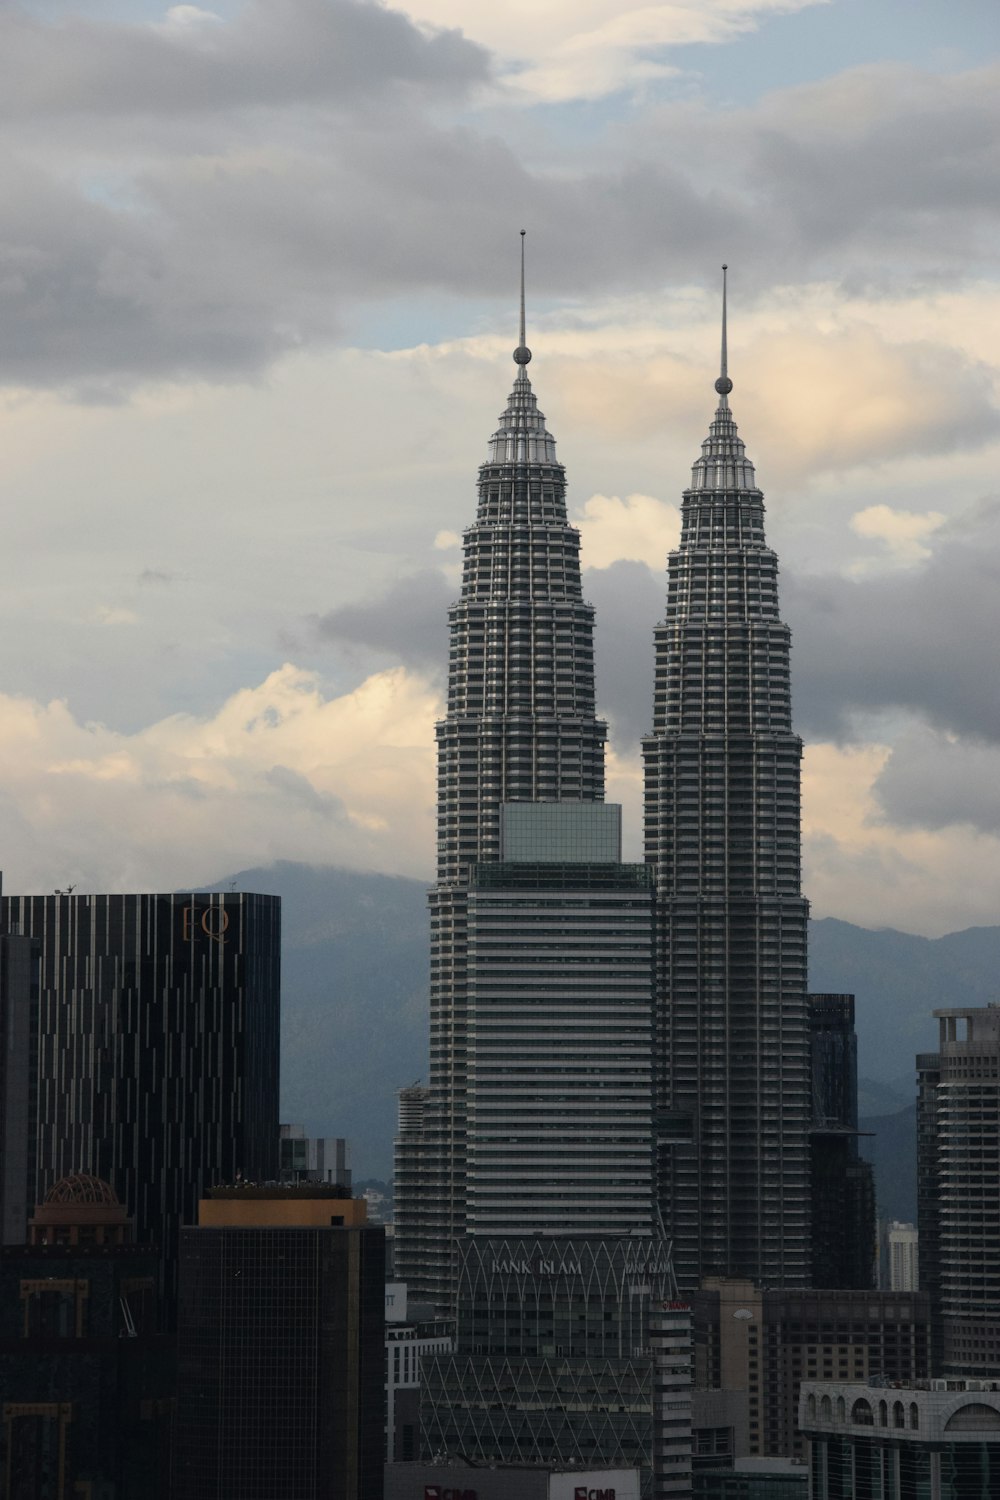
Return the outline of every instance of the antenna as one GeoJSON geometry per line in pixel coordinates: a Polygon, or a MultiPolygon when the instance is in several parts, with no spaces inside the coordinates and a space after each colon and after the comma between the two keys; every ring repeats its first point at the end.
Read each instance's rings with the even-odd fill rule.
{"type": "Polygon", "coordinates": [[[733,388],[733,383],[728,376],[727,327],[727,264],[723,264],[722,268],[723,276],[722,316],[720,376],[715,383],[715,389],[721,397],[726,398],[733,388]]]}
{"type": "Polygon", "coordinates": [[[526,343],[525,290],[525,240],[526,232],[523,228],[520,232],[521,238],[520,297],[519,343],[513,355],[515,363],[521,366],[525,366],[530,362],[532,355],[526,343]]]}

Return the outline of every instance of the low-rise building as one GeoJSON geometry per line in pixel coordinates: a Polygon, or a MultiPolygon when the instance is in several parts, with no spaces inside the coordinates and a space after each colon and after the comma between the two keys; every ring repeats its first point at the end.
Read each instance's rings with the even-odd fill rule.
{"type": "Polygon", "coordinates": [[[811,1500],[879,1500],[883,1497],[917,1497],[921,1500],[959,1500],[1000,1495],[1000,1383],[980,1380],[936,1380],[920,1386],[826,1382],[804,1382],[800,1395],[799,1426],[808,1443],[811,1500]]]}

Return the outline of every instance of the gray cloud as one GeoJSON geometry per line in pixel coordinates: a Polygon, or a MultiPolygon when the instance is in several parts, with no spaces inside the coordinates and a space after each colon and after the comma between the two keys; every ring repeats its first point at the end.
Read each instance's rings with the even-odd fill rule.
{"type": "Polygon", "coordinates": [[[0,11],[0,119],[35,119],[39,117],[219,114],[235,109],[269,109],[315,103],[341,108],[349,101],[379,97],[396,86],[458,92],[488,76],[488,54],[453,30],[427,34],[398,11],[358,0],[255,0],[231,23],[160,27],[99,21],[70,16],[55,24],[45,24],[14,8],[0,11]]]}
{"type": "Polygon", "coordinates": [[[343,307],[361,300],[438,291],[483,298],[510,282],[510,225],[530,223],[538,247],[531,274],[540,295],[577,296],[663,285],[664,278],[700,278],[723,244],[738,262],[745,297],[782,279],[818,275],[865,282],[883,264],[888,296],[933,277],[955,282],[982,263],[1000,219],[1000,69],[950,77],[881,66],[772,96],[750,109],[715,112],[689,104],[666,106],[573,159],[562,144],[548,165],[541,119],[531,162],[465,114],[460,125],[444,114],[489,75],[484,52],[453,33],[428,35],[396,11],[351,0],[256,0],[236,22],[175,31],[75,20],[43,26],[14,9],[0,9],[0,110],[17,117],[19,154],[0,159],[5,218],[0,243],[0,378],[107,398],[146,378],[232,378],[256,374],[282,352],[343,337],[343,307]]]}
{"type": "Polygon", "coordinates": [[[277,764],[265,771],[264,779],[267,784],[309,813],[343,823],[347,821],[346,811],[342,800],[334,795],[317,790],[306,776],[290,767],[277,764]]]}
{"type": "Polygon", "coordinates": [[[896,742],[886,764],[875,783],[874,791],[889,821],[899,827],[937,830],[963,824],[990,834],[1000,834],[1000,752],[995,745],[961,740],[919,725],[896,742]]]}
{"type": "Polygon", "coordinates": [[[596,609],[595,648],[598,710],[611,721],[614,743],[619,750],[633,750],[642,736],[651,730],[654,658],[653,629],[664,613],[665,577],[656,575],[642,562],[620,561],[604,569],[587,571],[584,576],[584,592],[596,609]]]}
{"type": "Polygon", "coordinates": [[[1000,515],[986,507],[956,519],[924,568],[852,581],[840,578],[783,575],[783,612],[793,630],[793,674],[796,723],[808,737],[853,740],[861,735],[854,715],[893,709],[913,712],[939,728],[1000,743],[1000,699],[996,647],[1000,632],[1000,515]]]}
{"type": "MultiPolygon", "coordinates": [[[[631,748],[650,727],[653,659],[653,627],[663,614],[663,585],[643,563],[622,561],[603,569],[584,572],[584,594],[596,609],[595,649],[598,711],[612,720],[618,748],[631,748]]],[[[341,606],[309,622],[314,634],[331,643],[366,650],[434,676],[443,676],[447,660],[447,609],[459,592],[438,570],[428,569],[399,580],[381,596],[368,603],[341,606]]]]}
{"type": "Polygon", "coordinates": [[[138,576],[138,583],[143,586],[168,586],[180,580],[182,575],[170,569],[155,568],[145,567],[138,576]]]}
{"type": "MultiPolygon", "coordinates": [[[[793,630],[794,722],[805,738],[860,742],[871,739],[871,715],[896,710],[922,721],[899,739],[875,789],[888,820],[897,826],[938,828],[961,823],[1000,833],[1000,691],[995,644],[1000,635],[1000,502],[985,499],[948,523],[929,562],[921,569],[854,580],[782,573],[782,614],[793,630]]],[[[666,580],[641,563],[622,561],[584,574],[584,593],[596,609],[595,645],[599,712],[610,720],[613,742],[620,753],[632,754],[652,723],[653,627],[662,617],[666,580]]],[[[314,634],[440,676],[446,659],[446,610],[456,591],[438,571],[430,570],[403,579],[372,603],[341,607],[312,622],[314,634]]]]}
{"type": "Polygon", "coordinates": [[[399,579],[381,596],[371,601],[340,606],[309,622],[314,633],[322,640],[350,647],[363,648],[422,671],[438,675],[447,663],[447,609],[459,591],[436,569],[426,569],[399,579]]]}

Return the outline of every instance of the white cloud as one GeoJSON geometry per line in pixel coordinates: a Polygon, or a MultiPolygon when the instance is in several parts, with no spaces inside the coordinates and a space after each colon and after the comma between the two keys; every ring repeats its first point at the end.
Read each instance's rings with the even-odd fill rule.
{"type": "Polygon", "coordinates": [[[247,864],[286,858],[423,876],[430,869],[433,831],[433,723],[441,705],[422,679],[401,669],[378,673],[349,693],[327,698],[316,675],[287,664],[257,686],[236,693],[207,718],[179,713],[128,736],[75,718],[64,703],[0,696],[0,757],[4,766],[5,872],[7,890],[49,889],[70,882],[97,889],[168,888],[204,882],[247,864]]]}
{"type": "Polygon", "coordinates": [[[889,745],[872,744],[848,749],[825,743],[807,746],[803,770],[803,887],[816,917],[834,916],[866,927],[889,926],[934,937],[966,926],[997,923],[996,871],[1000,865],[1000,839],[968,827],[933,829],[889,824],[878,794],[878,783],[892,755],[889,745]]]}
{"type": "Polygon", "coordinates": [[[503,78],[512,99],[555,102],[599,98],[621,90],[634,90],[653,80],[670,76],[680,70],[664,60],[664,52],[698,43],[722,43],[759,26],[771,15],[799,11],[828,0],[651,0],[639,5],[626,0],[547,0],[541,5],[530,0],[507,0],[503,6],[470,6],[466,0],[406,0],[405,9],[420,21],[460,28],[471,38],[488,46],[504,61],[503,78]]]}
{"type": "Polygon", "coordinates": [[[137,623],[139,618],[135,611],[127,607],[102,605],[95,610],[95,618],[101,624],[107,626],[133,625],[137,623]]]}
{"type": "Polygon", "coordinates": [[[881,559],[861,559],[853,565],[851,571],[856,574],[871,572],[888,562],[889,566],[912,567],[929,558],[932,550],[926,544],[928,538],[945,523],[945,513],[934,511],[919,513],[879,504],[856,512],[850,522],[851,529],[861,537],[883,543],[886,555],[881,559]]]}
{"type": "Polygon", "coordinates": [[[668,552],[677,546],[680,534],[680,513],[676,507],[645,494],[632,494],[623,498],[597,494],[592,496],[571,519],[581,532],[581,563],[586,568],[606,568],[618,561],[627,560],[644,562],[656,572],[664,569],[668,552]]]}
{"type": "Polygon", "coordinates": [[[222,18],[216,13],[194,5],[182,4],[169,7],[163,22],[158,24],[153,28],[167,33],[181,31],[187,33],[195,29],[222,23],[222,18]]]}

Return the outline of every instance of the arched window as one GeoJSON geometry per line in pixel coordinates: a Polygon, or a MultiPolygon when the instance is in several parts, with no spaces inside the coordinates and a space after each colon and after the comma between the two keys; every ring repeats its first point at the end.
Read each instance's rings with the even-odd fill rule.
{"type": "Polygon", "coordinates": [[[814,1394],[810,1394],[807,1399],[807,1417],[813,1421],[816,1417],[816,1398],[814,1394]]]}
{"type": "Polygon", "coordinates": [[[839,1422],[844,1422],[846,1411],[845,1401],[842,1396],[837,1399],[836,1411],[837,1409],[837,1418],[839,1422]]]}
{"type": "Polygon", "coordinates": [[[879,1426],[884,1428],[888,1426],[888,1407],[885,1399],[881,1399],[878,1404],[879,1426]]]}
{"type": "Polygon", "coordinates": [[[967,1402],[956,1410],[948,1420],[945,1427],[945,1432],[994,1430],[1000,1429],[1000,1409],[996,1406],[988,1406],[984,1403],[975,1403],[967,1402]]]}
{"type": "Polygon", "coordinates": [[[874,1426],[872,1408],[867,1399],[859,1398],[852,1406],[851,1421],[856,1425],[874,1426]]]}
{"type": "Polygon", "coordinates": [[[893,1404],[893,1428],[905,1428],[905,1416],[903,1403],[897,1399],[893,1404]]]}
{"type": "Polygon", "coordinates": [[[910,1428],[915,1430],[919,1428],[919,1410],[916,1402],[911,1402],[909,1410],[910,1423],[909,1421],[910,1428]]]}
{"type": "Polygon", "coordinates": [[[832,1404],[829,1395],[825,1395],[821,1398],[820,1409],[820,1414],[822,1419],[828,1421],[832,1421],[832,1404]]]}

